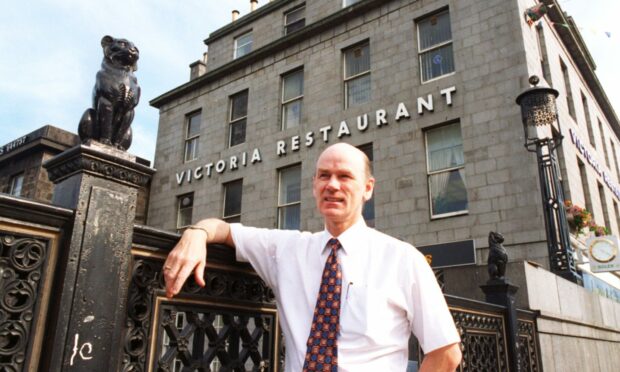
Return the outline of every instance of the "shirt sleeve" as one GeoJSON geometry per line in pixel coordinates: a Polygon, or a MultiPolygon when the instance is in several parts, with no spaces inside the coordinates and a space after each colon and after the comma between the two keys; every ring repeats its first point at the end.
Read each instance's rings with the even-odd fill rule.
{"type": "Polygon", "coordinates": [[[456,328],[451,314],[449,310],[443,294],[437,282],[434,274],[423,255],[418,251],[414,249],[412,257],[413,261],[413,268],[410,274],[411,288],[409,320],[414,334],[417,338],[424,353],[428,353],[445,346],[460,342],[460,337],[456,328]]]}
{"type": "Polygon", "coordinates": [[[249,227],[236,223],[230,225],[231,229],[231,233],[236,249],[236,261],[249,262],[257,273],[270,288],[275,291],[277,287],[277,240],[276,231],[262,228],[249,227]]]}

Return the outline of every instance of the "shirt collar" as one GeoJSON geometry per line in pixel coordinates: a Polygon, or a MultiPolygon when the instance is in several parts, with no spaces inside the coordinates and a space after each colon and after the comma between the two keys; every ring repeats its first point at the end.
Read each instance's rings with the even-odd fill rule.
{"type": "MultiPolygon", "coordinates": [[[[351,252],[351,249],[356,246],[358,241],[363,238],[363,232],[367,227],[364,218],[360,217],[358,221],[346,230],[337,238],[341,245],[344,253],[347,254],[351,252]]],[[[333,237],[326,228],[323,232],[323,235],[321,239],[322,252],[324,253],[327,247],[326,246],[327,242],[333,237]]]]}

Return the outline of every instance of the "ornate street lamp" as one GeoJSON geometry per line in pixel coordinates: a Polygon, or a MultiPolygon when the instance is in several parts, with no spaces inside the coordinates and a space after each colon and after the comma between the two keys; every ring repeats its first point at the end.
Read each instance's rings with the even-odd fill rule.
{"type": "Polygon", "coordinates": [[[537,153],[538,167],[543,206],[549,257],[551,271],[564,278],[579,284],[583,283],[581,277],[577,270],[572,250],[564,205],[564,197],[558,174],[558,165],[555,149],[561,144],[562,138],[560,124],[557,113],[556,102],[558,91],[548,87],[536,87],[540,79],[536,76],[530,76],[529,81],[533,86],[520,94],[515,101],[521,108],[526,150],[537,153]]]}

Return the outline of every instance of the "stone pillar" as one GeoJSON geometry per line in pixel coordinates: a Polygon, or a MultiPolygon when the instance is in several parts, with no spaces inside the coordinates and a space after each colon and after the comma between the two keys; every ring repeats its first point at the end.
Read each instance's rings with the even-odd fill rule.
{"type": "Polygon", "coordinates": [[[506,307],[506,326],[507,348],[509,359],[509,372],[520,372],[520,368],[518,348],[518,324],[517,311],[515,301],[515,295],[519,288],[518,286],[511,284],[507,279],[489,279],[485,285],[479,286],[486,295],[486,302],[506,307]]]}
{"type": "Polygon", "coordinates": [[[121,363],[123,332],[126,315],[126,303],[130,269],[132,237],[138,189],[148,185],[154,170],[144,165],[136,163],[134,156],[113,147],[94,143],[87,145],[78,145],[58,155],[45,164],[51,181],[55,184],[53,204],[75,210],[72,230],[58,262],[58,272],[55,327],[50,333],[50,342],[49,371],[118,371],[121,363]]]}

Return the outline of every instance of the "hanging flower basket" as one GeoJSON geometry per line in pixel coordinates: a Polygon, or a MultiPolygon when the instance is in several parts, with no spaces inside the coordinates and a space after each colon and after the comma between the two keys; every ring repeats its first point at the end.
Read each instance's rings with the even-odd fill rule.
{"type": "Polygon", "coordinates": [[[583,229],[590,226],[592,219],[592,214],[587,210],[583,208],[576,205],[573,205],[571,201],[567,200],[565,203],[565,208],[567,220],[571,233],[577,235],[581,234],[583,229]]]}
{"type": "Polygon", "coordinates": [[[568,199],[565,203],[565,208],[567,220],[569,226],[570,232],[578,236],[579,235],[584,233],[583,230],[587,228],[587,231],[593,232],[595,236],[604,236],[609,234],[609,231],[607,227],[598,225],[594,223],[591,212],[583,208],[573,204],[568,199]]]}

